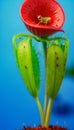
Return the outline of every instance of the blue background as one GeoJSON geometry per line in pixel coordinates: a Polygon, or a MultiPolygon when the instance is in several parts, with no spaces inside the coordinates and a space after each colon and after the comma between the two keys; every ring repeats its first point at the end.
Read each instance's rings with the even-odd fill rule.
{"type": "MultiPolygon", "coordinates": [[[[20,18],[19,14],[19,10],[20,6],[23,1],[24,0],[0,0],[0,130],[14,130],[17,128],[21,129],[25,123],[26,126],[30,126],[39,125],[40,123],[39,115],[37,107],[34,100],[29,94],[26,89],[19,73],[15,62],[13,51],[12,42],[12,38],[14,34],[21,33],[21,32],[28,33],[28,32],[25,27],[20,18]]],[[[56,123],[62,126],[68,127],[70,129],[74,130],[74,79],[69,77],[67,77],[65,76],[60,90],[54,102],[52,110],[50,123],[52,124],[56,124],[56,123]]],[[[68,58],[67,67],[73,64],[74,64],[74,1],[72,0],[58,0],[58,1],[62,6],[65,12],[66,18],[63,28],[66,32],[66,36],[68,37],[70,42],[69,47],[69,54],[68,58]]],[[[41,103],[43,104],[43,97],[44,76],[42,76],[41,81],[41,88],[39,94],[40,100],[41,98],[41,103]]],[[[43,58],[41,53],[41,62],[40,60],[41,66],[43,63],[43,58]]],[[[41,73],[43,73],[45,71],[42,69],[41,73]]]]}

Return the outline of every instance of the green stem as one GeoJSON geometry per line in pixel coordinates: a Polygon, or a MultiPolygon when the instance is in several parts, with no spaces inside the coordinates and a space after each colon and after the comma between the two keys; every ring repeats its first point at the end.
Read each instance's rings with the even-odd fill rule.
{"type": "MultiPolygon", "coordinates": [[[[43,42],[44,54],[45,66],[45,80],[46,78],[46,72],[47,60],[47,43],[43,42]]],[[[44,102],[44,118],[45,120],[46,111],[47,109],[48,99],[46,86],[45,85],[45,89],[44,102]]]]}
{"type": "Polygon", "coordinates": [[[16,41],[14,40],[19,39],[22,37],[30,37],[31,39],[35,39],[36,41],[40,41],[39,37],[33,35],[21,33],[22,34],[18,34],[14,35],[12,41],[16,41]]]}
{"type": "Polygon", "coordinates": [[[61,40],[67,40],[68,42],[68,39],[64,37],[60,37],[50,38],[38,37],[33,35],[27,34],[26,34],[20,33],[22,34],[17,34],[13,37],[12,41],[14,41],[18,38],[25,37],[30,37],[32,40],[32,38],[36,40],[37,41],[42,42],[49,43],[49,41],[58,40],[56,39],[61,40]]]}
{"type": "Polygon", "coordinates": [[[47,107],[48,102],[48,98],[46,90],[45,89],[44,101],[44,119],[45,119],[47,107]]]}
{"type": "Polygon", "coordinates": [[[41,38],[41,40],[45,42],[46,41],[47,42],[55,40],[59,39],[57,40],[67,40],[68,42],[68,39],[64,37],[55,37],[53,38],[48,38],[44,39],[46,38],[41,38]]]}
{"type": "Polygon", "coordinates": [[[44,126],[44,114],[39,100],[37,96],[35,99],[35,100],[38,107],[39,113],[40,113],[41,125],[44,126]]]}
{"type": "Polygon", "coordinates": [[[53,99],[50,98],[50,100],[48,104],[46,115],[45,122],[45,127],[48,127],[49,122],[50,118],[51,109],[52,107],[53,99]]]}

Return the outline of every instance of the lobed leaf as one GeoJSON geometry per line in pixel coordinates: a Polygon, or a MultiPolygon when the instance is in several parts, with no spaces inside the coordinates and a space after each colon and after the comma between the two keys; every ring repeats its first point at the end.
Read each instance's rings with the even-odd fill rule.
{"type": "Polygon", "coordinates": [[[65,70],[64,58],[64,54],[60,46],[55,44],[53,44],[48,48],[47,55],[47,92],[49,97],[54,98],[55,98],[60,88],[60,86],[62,82],[64,76],[65,70]]]}
{"type": "Polygon", "coordinates": [[[31,39],[27,39],[29,40],[23,40],[19,42],[18,47],[16,47],[16,44],[13,44],[16,61],[21,75],[24,82],[30,94],[34,97],[36,97],[38,94],[39,87],[40,81],[40,75],[39,64],[37,56],[33,46],[32,45],[31,39]]]}

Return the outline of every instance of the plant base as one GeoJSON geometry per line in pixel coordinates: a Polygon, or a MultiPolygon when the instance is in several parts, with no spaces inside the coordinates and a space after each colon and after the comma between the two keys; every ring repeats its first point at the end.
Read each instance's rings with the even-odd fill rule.
{"type": "Polygon", "coordinates": [[[31,128],[32,127],[26,127],[24,126],[25,127],[21,130],[67,130],[67,128],[64,128],[57,125],[53,126],[50,126],[46,128],[39,125],[39,126],[31,128]]]}

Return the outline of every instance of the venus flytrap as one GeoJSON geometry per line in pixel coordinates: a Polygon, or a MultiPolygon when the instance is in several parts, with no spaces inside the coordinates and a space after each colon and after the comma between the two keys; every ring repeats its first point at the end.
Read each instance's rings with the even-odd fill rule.
{"type": "Polygon", "coordinates": [[[49,122],[50,114],[52,106],[52,103],[57,94],[59,90],[64,76],[65,70],[65,63],[67,58],[66,51],[67,53],[67,49],[66,47],[68,46],[64,46],[64,51],[62,48],[59,44],[56,44],[56,42],[52,42],[54,43],[48,47],[47,52],[47,62],[46,75],[47,79],[46,77],[46,89],[48,97],[50,97],[50,98],[47,109],[45,121],[45,126],[47,127],[49,122]]]}
{"type": "MultiPolygon", "coordinates": [[[[24,34],[18,34],[14,36],[12,40],[14,51],[16,61],[18,68],[26,87],[30,94],[34,99],[37,105],[40,114],[41,124],[43,126],[38,128],[40,129],[43,127],[48,127],[49,123],[52,106],[54,98],[56,97],[61,86],[62,81],[65,73],[66,64],[68,52],[68,39],[64,37],[48,37],[50,36],[60,31],[60,32],[64,32],[64,30],[62,30],[62,26],[63,26],[65,20],[65,16],[64,12],[62,8],[58,2],[54,0],[25,0],[22,4],[20,10],[20,16],[27,29],[34,35],[24,34]],[[43,109],[40,103],[40,101],[38,97],[38,94],[40,86],[40,73],[39,60],[36,53],[35,49],[32,45],[33,40],[32,39],[36,40],[38,42],[42,42],[44,55],[45,69],[45,89],[44,100],[44,104],[43,109]],[[22,41],[22,37],[24,38],[22,41]],[[16,41],[19,40],[19,42],[16,41]]],[[[49,129],[54,129],[50,127],[49,129]]]]}
{"type": "Polygon", "coordinates": [[[41,120],[42,125],[43,123],[43,117],[44,119],[43,115],[42,108],[38,98],[38,93],[40,81],[40,72],[38,59],[35,51],[33,46],[32,45],[32,39],[30,37],[26,40],[23,40],[18,43],[16,41],[17,37],[18,39],[23,35],[19,34],[21,35],[17,35],[13,37],[13,42],[12,40],[13,44],[14,52],[17,65],[23,80],[28,90],[31,95],[35,100],[37,104],[40,114],[41,120]]]}
{"type": "Polygon", "coordinates": [[[48,127],[49,123],[50,115],[53,101],[57,94],[60,88],[65,72],[66,63],[68,51],[68,41],[66,38],[62,37],[49,38],[45,37],[39,37],[27,34],[18,34],[14,36],[12,41],[13,43],[14,52],[17,65],[23,80],[27,89],[31,95],[35,100],[38,107],[39,113],[40,113],[41,125],[44,127],[48,127]],[[44,108],[41,107],[40,101],[38,97],[38,93],[40,86],[40,72],[39,61],[35,50],[33,46],[32,45],[32,39],[34,39],[39,42],[42,42],[43,44],[44,51],[45,67],[45,74],[46,80],[45,89],[44,104],[44,108]],[[20,39],[20,40],[17,44],[17,39],[20,39]],[[19,38],[21,38],[24,37],[24,39],[22,40],[19,38]],[[63,43],[60,42],[63,41],[63,43]]]}
{"type": "Polygon", "coordinates": [[[39,88],[40,77],[39,74],[40,76],[38,61],[37,56],[31,42],[31,41],[30,37],[28,40],[23,40],[19,42],[21,43],[18,43],[18,47],[17,48],[15,43],[14,52],[16,49],[15,56],[17,63],[19,69],[23,79],[26,84],[26,86],[28,90],[33,97],[37,97],[39,88]]]}

